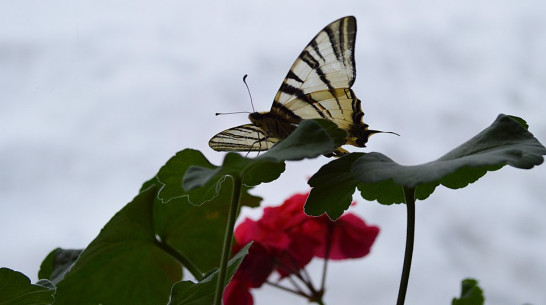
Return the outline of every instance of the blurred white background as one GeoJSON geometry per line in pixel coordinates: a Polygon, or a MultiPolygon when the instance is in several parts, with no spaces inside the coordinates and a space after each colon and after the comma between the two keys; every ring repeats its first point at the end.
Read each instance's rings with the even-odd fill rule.
{"type": "MultiPolygon", "coordinates": [[[[85,248],[111,216],[135,196],[142,182],[154,175],[167,159],[183,148],[201,149],[212,162],[219,163],[224,155],[208,149],[207,140],[220,130],[247,122],[245,115],[214,117],[215,112],[252,110],[241,76],[247,74],[257,110],[268,110],[275,94],[293,61],[314,35],[331,21],[350,14],[359,20],[356,46],[357,80],[353,88],[363,103],[365,121],[374,129],[397,131],[402,136],[378,135],[371,138],[366,151],[380,151],[402,164],[417,164],[435,159],[490,125],[500,112],[526,118],[534,135],[546,144],[546,1],[369,1],[276,1],[267,3],[251,1],[60,1],[0,1],[0,264],[25,273],[35,282],[40,262],[54,247],[85,248]]],[[[476,277],[484,289],[488,304],[546,304],[546,187],[546,165],[528,171],[506,167],[459,191],[440,188],[417,208],[417,236],[407,304],[448,304],[459,292],[461,278],[476,277]]],[[[403,255],[405,231],[405,206],[384,206],[362,200],[351,210],[382,229],[371,254],[364,259],[330,264],[326,300],[327,304],[394,304],[396,297],[403,255]]],[[[279,180],[259,187],[253,192],[265,198],[264,205],[277,205],[293,193],[308,191],[307,178],[329,159],[322,158],[290,164],[279,180]]],[[[270,287],[254,292],[256,304],[307,304],[303,300],[270,287]]],[[[310,268],[318,279],[321,263],[316,261],[310,268]]],[[[254,217],[260,216],[260,210],[243,212],[254,217]]]]}

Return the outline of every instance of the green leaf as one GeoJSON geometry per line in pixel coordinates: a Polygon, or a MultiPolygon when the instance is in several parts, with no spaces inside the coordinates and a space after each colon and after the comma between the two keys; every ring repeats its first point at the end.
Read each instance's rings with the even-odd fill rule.
{"type": "Polygon", "coordinates": [[[77,261],[58,286],[55,305],[66,304],[163,304],[167,302],[171,286],[181,278],[182,273],[180,264],[170,255],[157,245],[157,240],[154,233],[153,211],[156,194],[156,187],[151,187],[138,195],[135,199],[116,214],[101,231],[100,233],[82,253],[77,261]]]}
{"type": "MultiPolygon", "coordinates": [[[[116,214],[102,230],[95,240],[86,248],[58,286],[57,299],[56,304],[163,304],[167,303],[172,285],[182,279],[181,266],[187,267],[198,280],[218,266],[231,196],[231,180],[225,180],[226,187],[222,188],[217,196],[210,204],[199,206],[190,204],[187,196],[175,196],[164,203],[158,197],[160,183],[152,179],[144,184],[149,187],[143,190],[135,199],[116,214]]],[[[256,205],[262,198],[251,196],[245,190],[241,198],[243,204],[256,205]]],[[[44,262],[42,269],[43,274],[51,274],[54,257],[50,254],[44,262]]]]}
{"type": "Polygon", "coordinates": [[[312,176],[308,183],[313,189],[311,191],[304,208],[305,213],[312,216],[319,216],[326,212],[331,219],[338,219],[350,205],[352,201],[352,196],[358,183],[354,178],[351,172],[351,167],[355,160],[361,157],[364,153],[352,153],[331,162],[325,165],[316,173],[312,176]]]}
{"type": "Polygon", "coordinates": [[[435,161],[415,166],[405,166],[398,164],[383,154],[378,153],[358,154],[359,158],[353,157],[345,157],[334,161],[322,168],[309,182],[313,189],[311,193],[320,194],[309,198],[306,204],[306,211],[312,211],[312,215],[326,213],[332,218],[338,218],[339,213],[347,209],[350,203],[346,198],[350,198],[355,190],[350,185],[357,186],[363,198],[370,200],[376,200],[382,204],[403,203],[405,198],[401,187],[415,188],[416,198],[422,200],[427,198],[434,190],[440,184],[452,189],[461,188],[476,181],[489,171],[497,170],[508,164],[518,168],[529,169],[543,162],[546,149],[526,128],[527,126],[522,119],[500,114],[490,126],[471,139],[435,161]],[[345,188],[335,189],[326,199],[321,198],[331,183],[338,179],[342,181],[345,188]],[[343,198],[337,202],[325,202],[331,198],[343,198]],[[351,173],[346,172],[350,167],[351,173]]]}
{"type": "MultiPolygon", "coordinates": [[[[157,197],[165,203],[177,198],[186,197],[190,194],[182,188],[182,179],[189,168],[197,166],[203,170],[210,170],[215,168],[203,155],[200,151],[189,149],[185,149],[174,156],[160,169],[157,175],[157,179],[162,185],[157,197]]],[[[193,193],[193,197],[199,198],[199,202],[204,202],[209,201],[218,194],[218,190],[214,188],[205,191],[193,193]]]]}
{"type": "Polygon", "coordinates": [[[316,119],[314,120],[306,120],[302,121],[293,133],[288,137],[274,146],[268,151],[256,158],[272,158],[280,161],[284,161],[288,160],[292,161],[301,160],[305,158],[313,158],[333,152],[336,148],[344,144],[347,133],[343,130],[338,128],[336,124],[329,120],[323,119],[316,119]]]}
{"type": "Polygon", "coordinates": [[[473,279],[466,279],[462,281],[461,295],[460,298],[454,298],[452,301],[452,305],[484,305],[485,300],[482,289],[478,286],[478,282],[473,279]]]}
{"type": "Polygon", "coordinates": [[[53,304],[55,299],[54,296],[56,289],[54,284],[47,280],[40,280],[35,284],[32,285],[28,277],[21,273],[7,268],[0,268],[0,305],[46,305],[53,304]]]}
{"type": "MultiPolygon", "coordinates": [[[[493,124],[468,141],[454,149],[435,161],[415,166],[406,166],[400,165],[380,153],[371,153],[364,156],[353,164],[352,171],[356,179],[366,184],[360,190],[364,197],[374,197],[382,203],[386,204],[403,202],[403,195],[397,198],[387,199],[381,195],[395,190],[391,188],[383,188],[379,192],[367,188],[368,184],[391,180],[397,185],[402,186],[416,188],[416,198],[422,200],[427,198],[434,190],[440,184],[453,189],[461,188],[476,181],[489,171],[497,170],[508,164],[517,168],[529,169],[542,163],[544,159],[542,155],[546,154],[546,149],[519,121],[505,115],[499,115],[493,124]]],[[[391,187],[396,187],[391,183],[391,187]]]]}
{"type": "MultiPolygon", "coordinates": [[[[231,179],[226,179],[217,197],[207,204],[199,206],[192,205],[186,196],[166,203],[154,205],[155,232],[164,243],[178,251],[185,259],[187,264],[191,264],[200,273],[204,274],[217,267],[220,261],[222,247],[232,193],[233,183],[231,179]]],[[[245,190],[241,196],[241,204],[249,206],[258,204],[261,198],[250,195],[245,190]]]]}
{"type": "Polygon", "coordinates": [[[83,250],[74,250],[57,248],[48,254],[48,255],[41,264],[40,269],[38,276],[41,279],[49,279],[54,285],[60,282],[76,261],[83,250]]]}
{"type": "Polygon", "coordinates": [[[243,184],[247,186],[254,186],[277,179],[285,169],[284,161],[291,160],[300,160],[306,158],[312,158],[333,152],[339,145],[343,143],[346,135],[345,131],[338,128],[332,121],[323,120],[304,120],[291,135],[264,153],[255,158],[246,158],[236,153],[227,153],[221,167],[207,166],[191,166],[184,177],[183,184],[184,189],[188,190],[190,201],[196,204],[202,204],[212,199],[217,193],[225,177],[229,175],[241,177],[243,184]]]}
{"type": "MultiPolygon", "coordinates": [[[[201,281],[196,283],[189,281],[182,281],[175,284],[172,289],[170,302],[167,305],[193,305],[212,304],[214,300],[214,297],[218,280],[218,270],[217,270],[201,281]]],[[[229,262],[225,285],[227,285],[247,254],[248,254],[248,250],[252,243],[252,242],[243,247],[229,262]]]]}
{"type": "MultiPolygon", "coordinates": [[[[157,178],[161,186],[158,197],[163,203],[168,203],[172,200],[183,198],[192,199],[191,203],[200,205],[211,201],[219,195],[220,187],[224,181],[224,176],[219,175],[220,169],[209,163],[200,151],[189,149],[185,149],[174,156],[160,169],[157,178]],[[206,181],[207,187],[196,190],[187,187],[183,188],[183,178],[185,183],[189,179],[191,184],[195,184],[202,186],[200,181],[206,181]]],[[[253,207],[259,206],[260,198],[248,194],[249,187],[244,187],[242,195],[242,205],[253,207]]],[[[240,166],[242,157],[234,153],[228,157],[236,160],[227,162],[236,166],[240,166]]]]}

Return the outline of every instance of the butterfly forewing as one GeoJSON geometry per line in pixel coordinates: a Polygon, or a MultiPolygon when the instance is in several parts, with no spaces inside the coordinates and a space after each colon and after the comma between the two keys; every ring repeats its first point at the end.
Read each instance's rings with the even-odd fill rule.
{"type": "Polygon", "coordinates": [[[336,88],[350,88],[354,82],[356,74],[354,59],[354,49],[356,33],[356,18],[349,16],[333,22],[316,35],[303,51],[292,66],[275,98],[275,102],[284,104],[295,98],[300,98],[304,95],[310,93],[323,90],[333,90],[336,88]]]}

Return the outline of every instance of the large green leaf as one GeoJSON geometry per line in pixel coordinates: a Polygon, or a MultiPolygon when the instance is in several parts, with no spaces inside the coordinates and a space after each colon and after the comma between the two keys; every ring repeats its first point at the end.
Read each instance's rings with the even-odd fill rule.
{"type": "Polygon", "coordinates": [[[7,268],[0,268],[0,305],[48,305],[53,304],[55,299],[54,296],[56,289],[54,285],[49,280],[40,280],[35,284],[32,285],[28,277],[21,273],[7,268]]]}
{"type": "MultiPolygon", "coordinates": [[[[102,230],[95,240],[85,249],[76,262],[58,285],[57,304],[164,304],[168,301],[172,285],[181,279],[181,265],[192,271],[196,279],[218,267],[231,196],[231,181],[225,181],[227,187],[221,189],[217,197],[208,204],[200,206],[190,204],[187,196],[175,196],[164,203],[158,196],[160,184],[155,178],[145,183],[146,188],[130,203],[115,215],[102,230]]],[[[54,256],[49,255],[43,263],[43,273],[53,276],[55,268],[51,267],[54,262],[54,256]]],[[[255,205],[262,199],[250,195],[245,191],[242,195],[242,204],[255,205]]]]}
{"type": "Polygon", "coordinates": [[[116,214],[101,231],[100,233],[83,252],[72,268],[58,284],[58,288],[55,304],[163,304],[167,302],[171,286],[181,279],[182,272],[180,264],[170,255],[157,245],[157,240],[154,233],[153,211],[156,194],[156,187],[151,187],[137,195],[135,199],[116,214]]]}
{"type": "Polygon", "coordinates": [[[484,305],[485,300],[482,289],[478,286],[478,282],[473,279],[466,279],[462,281],[461,294],[460,298],[454,298],[452,301],[452,305],[484,305]]]}
{"type": "Polygon", "coordinates": [[[285,168],[284,160],[300,160],[306,158],[312,158],[332,152],[345,141],[346,132],[340,129],[332,121],[322,120],[304,120],[291,135],[266,152],[255,158],[246,158],[236,153],[227,153],[221,167],[207,166],[193,166],[188,169],[183,182],[184,189],[188,190],[191,202],[198,204],[211,200],[218,191],[222,182],[226,176],[237,176],[241,178],[244,185],[253,186],[266,182],[272,181],[278,178],[285,168]]]}
{"type": "MultiPolygon", "coordinates": [[[[196,283],[191,281],[182,281],[175,284],[172,289],[170,302],[167,305],[194,305],[213,304],[218,278],[218,270],[217,270],[201,281],[196,283]]],[[[225,285],[227,285],[243,260],[248,253],[248,250],[252,243],[249,243],[244,247],[229,261],[225,285]]]]}
{"type": "MultiPolygon", "coordinates": [[[[201,153],[194,150],[187,149],[177,154],[163,166],[157,176],[144,183],[139,195],[115,215],[106,225],[95,239],[78,257],[77,253],[58,249],[52,252],[43,262],[40,275],[59,283],[56,304],[165,304],[169,298],[171,286],[182,278],[182,266],[191,272],[195,278],[199,279],[218,266],[231,197],[232,181],[225,181],[226,187],[219,189],[214,199],[208,205],[196,206],[189,203],[187,194],[182,187],[182,178],[185,172],[191,165],[210,166],[201,153]]],[[[261,198],[248,194],[248,187],[244,187],[241,196],[241,205],[258,206],[261,198]]]]}
{"type": "MultiPolygon", "coordinates": [[[[154,205],[155,233],[164,243],[178,251],[185,259],[187,264],[192,264],[200,273],[205,274],[217,267],[220,261],[222,245],[226,227],[229,208],[231,201],[233,181],[227,179],[223,183],[218,195],[209,203],[199,206],[192,205],[185,196],[171,201],[165,204],[154,205]]],[[[255,206],[260,202],[261,198],[249,195],[246,187],[241,196],[241,205],[248,206],[255,206]]]]}
{"type": "Polygon", "coordinates": [[[497,170],[507,164],[518,168],[529,169],[542,163],[546,148],[526,129],[527,125],[522,119],[501,114],[490,126],[471,139],[435,161],[415,166],[404,166],[399,164],[382,154],[378,153],[359,154],[359,158],[355,157],[346,157],[336,160],[325,166],[314,175],[308,183],[313,187],[305,209],[315,216],[326,212],[331,218],[337,218],[349,206],[351,197],[354,191],[351,185],[356,185],[360,191],[363,198],[370,200],[376,200],[382,204],[403,203],[405,198],[401,187],[415,188],[416,198],[422,200],[427,198],[434,190],[440,184],[453,189],[460,188],[476,181],[488,171],[497,170]],[[335,194],[323,195],[331,186],[331,181],[340,179],[346,187],[339,189],[334,189],[335,194]],[[343,199],[332,203],[331,199],[336,197],[343,199]],[[346,171],[350,170],[351,174],[346,171]]]}

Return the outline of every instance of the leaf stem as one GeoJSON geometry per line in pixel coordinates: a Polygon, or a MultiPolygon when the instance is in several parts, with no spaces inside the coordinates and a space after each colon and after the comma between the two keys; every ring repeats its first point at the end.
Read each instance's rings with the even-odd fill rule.
{"type": "Polygon", "coordinates": [[[233,189],[232,198],[229,210],[228,220],[227,222],[222,251],[217,287],[213,304],[217,305],[221,305],[227,273],[227,265],[231,252],[233,237],[235,223],[237,216],[242,185],[242,182],[240,177],[236,175],[230,175],[233,181],[233,189]]]}
{"type": "Polygon", "coordinates": [[[409,280],[412,258],[414,244],[415,226],[415,188],[404,187],[404,192],[407,209],[407,229],[406,244],[404,260],[402,274],[400,284],[398,297],[397,301],[397,305],[404,305],[409,280]]]}
{"type": "Polygon", "coordinates": [[[196,280],[200,281],[204,278],[203,274],[196,265],[193,264],[191,260],[189,260],[175,249],[168,244],[165,240],[160,237],[156,235],[154,242],[159,248],[166,252],[179,262],[180,264],[194,276],[196,280]]]}

